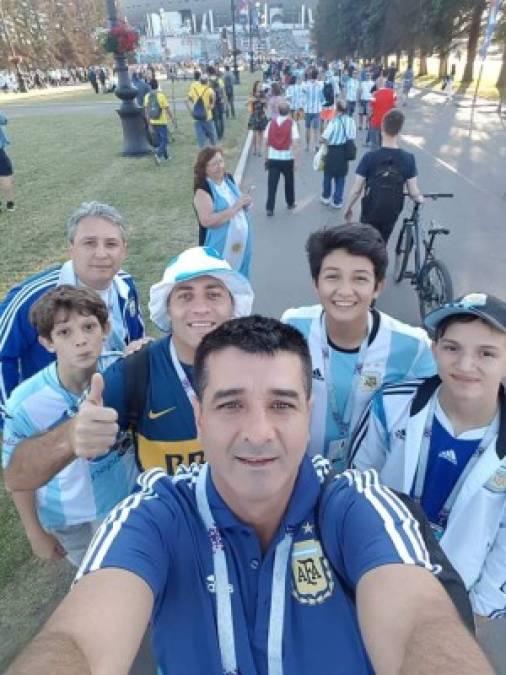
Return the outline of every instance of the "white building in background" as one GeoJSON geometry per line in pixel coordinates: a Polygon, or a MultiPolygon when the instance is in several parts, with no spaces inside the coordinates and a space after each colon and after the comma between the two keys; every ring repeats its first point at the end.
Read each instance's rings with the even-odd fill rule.
{"type": "MultiPolygon", "coordinates": [[[[153,37],[161,34],[175,35],[183,31],[217,33],[222,27],[231,27],[231,0],[121,0],[121,10],[132,25],[139,28],[141,33],[153,37]]],[[[264,1],[250,0],[251,11],[258,19],[258,25],[266,29],[277,26],[286,29],[308,29],[312,21],[312,16],[319,0],[278,0],[264,1]]],[[[236,23],[247,23],[249,11],[248,0],[235,0],[236,14],[236,23]]]]}
{"type": "MultiPolygon", "coordinates": [[[[139,29],[141,34],[140,55],[142,61],[164,61],[185,58],[211,60],[230,54],[232,21],[230,0],[122,0],[121,9],[130,24],[139,29]]],[[[313,12],[318,0],[234,0],[236,9],[235,16],[237,46],[246,58],[250,47],[249,33],[250,21],[253,28],[252,48],[255,54],[272,54],[281,49],[285,52],[301,53],[309,49],[313,12]]]]}

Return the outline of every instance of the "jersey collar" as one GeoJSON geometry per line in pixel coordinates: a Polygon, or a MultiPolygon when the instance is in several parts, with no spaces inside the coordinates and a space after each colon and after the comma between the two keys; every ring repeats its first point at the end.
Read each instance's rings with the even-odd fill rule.
{"type": "MultiPolygon", "coordinates": [[[[410,413],[410,417],[417,415],[425,407],[436,390],[441,384],[440,376],[436,375],[426,379],[419,387],[411,404],[410,413]]],[[[496,445],[496,452],[499,459],[503,459],[506,455],[506,398],[504,389],[501,385],[499,396],[500,401],[499,404],[500,415],[499,430],[496,445]]]]}
{"type": "MultiPolygon", "coordinates": [[[[308,517],[308,513],[315,507],[320,493],[321,485],[309,456],[305,454],[303,458],[288,506],[280,526],[284,529],[297,527],[308,517]]],[[[212,469],[208,472],[206,488],[210,509],[219,528],[237,528],[244,529],[245,525],[231,510],[220,495],[213,482],[212,469]]]]}

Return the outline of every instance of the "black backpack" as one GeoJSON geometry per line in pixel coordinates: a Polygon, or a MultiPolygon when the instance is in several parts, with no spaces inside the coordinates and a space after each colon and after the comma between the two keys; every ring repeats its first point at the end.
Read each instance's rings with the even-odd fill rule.
{"type": "Polygon", "coordinates": [[[211,86],[214,92],[215,100],[215,107],[220,107],[223,103],[223,90],[219,83],[218,78],[214,78],[210,80],[211,86]]]}
{"type": "Polygon", "coordinates": [[[126,404],[126,415],[128,422],[128,426],[134,433],[137,429],[139,419],[144,409],[147,398],[150,375],[150,363],[149,359],[150,343],[148,343],[139,350],[126,357],[124,361],[125,398],[126,404]]]}
{"type": "Polygon", "coordinates": [[[365,191],[362,203],[362,221],[372,225],[386,225],[396,221],[403,208],[404,202],[404,184],[406,180],[399,165],[392,156],[387,156],[378,163],[372,175],[366,181],[365,191]]]}
{"type": "MultiPolygon", "coordinates": [[[[475,634],[474,617],[469,597],[464,584],[461,578],[441,548],[433,533],[430,523],[420,505],[408,495],[395,490],[391,490],[396,497],[401,500],[418,523],[418,533],[421,537],[428,551],[431,563],[435,566],[439,566],[440,570],[437,578],[445,590],[458,613],[460,618],[471,634],[475,634]]],[[[323,491],[330,489],[334,479],[338,477],[338,472],[331,468],[329,472],[324,478],[317,508],[319,512],[323,491]]],[[[348,581],[339,576],[343,589],[351,600],[355,603],[355,591],[349,586],[348,581]]]]}
{"type": "Polygon", "coordinates": [[[230,74],[226,74],[224,77],[225,92],[228,98],[229,96],[229,98],[234,95],[232,94],[234,93],[233,76],[230,74]]]}
{"type": "Polygon", "coordinates": [[[159,103],[157,94],[158,93],[154,92],[149,93],[148,106],[148,114],[149,120],[158,120],[162,113],[162,109],[159,103]]]}
{"type": "Polygon", "coordinates": [[[332,106],[334,102],[334,90],[333,86],[331,82],[324,82],[322,93],[325,100],[325,106],[332,106]]]}
{"type": "Polygon", "coordinates": [[[205,105],[203,100],[203,96],[207,88],[202,91],[202,92],[198,97],[193,105],[192,114],[193,119],[197,121],[207,121],[207,113],[205,105]]]}

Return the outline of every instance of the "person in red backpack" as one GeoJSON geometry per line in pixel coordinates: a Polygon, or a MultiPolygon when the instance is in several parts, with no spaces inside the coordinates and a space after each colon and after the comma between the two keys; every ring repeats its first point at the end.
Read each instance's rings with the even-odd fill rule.
{"type": "Polygon", "coordinates": [[[299,148],[298,144],[299,136],[298,128],[289,115],[289,103],[283,98],[278,104],[279,115],[272,119],[265,130],[266,166],[268,173],[268,194],[266,208],[267,216],[273,216],[274,210],[276,193],[280,175],[284,174],[285,184],[285,197],[288,209],[295,209],[294,172],[294,165],[298,162],[299,148]]]}

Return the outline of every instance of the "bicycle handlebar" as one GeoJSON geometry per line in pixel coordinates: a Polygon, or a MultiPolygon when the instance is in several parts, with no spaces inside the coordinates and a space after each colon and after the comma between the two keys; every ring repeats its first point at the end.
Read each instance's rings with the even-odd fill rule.
{"type": "MultiPolygon", "coordinates": [[[[451,193],[423,193],[422,195],[424,198],[436,200],[440,198],[453,198],[455,194],[451,193]]],[[[409,197],[412,196],[408,193],[404,193],[404,197],[409,197]]]]}

